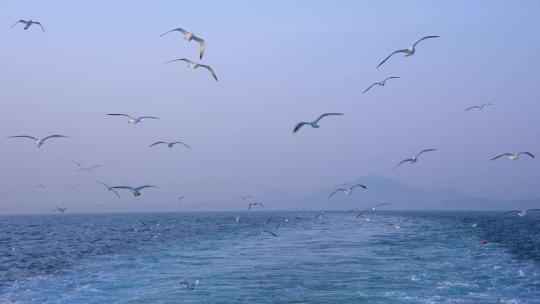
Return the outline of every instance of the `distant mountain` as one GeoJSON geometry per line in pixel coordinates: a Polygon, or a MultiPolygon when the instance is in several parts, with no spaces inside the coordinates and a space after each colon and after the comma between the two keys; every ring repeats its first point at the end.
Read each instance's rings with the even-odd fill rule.
{"type": "Polygon", "coordinates": [[[366,208],[379,203],[390,203],[387,209],[402,210],[504,210],[526,208],[540,208],[540,200],[515,200],[509,201],[482,199],[468,197],[455,188],[449,188],[434,190],[428,190],[405,185],[396,180],[376,174],[372,174],[365,177],[361,177],[346,184],[348,186],[360,183],[366,185],[369,189],[356,188],[350,196],[344,193],[337,193],[329,199],[328,195],[336,189],[345,186],[337,185],[327,188],[307,197],[296,199],[284,191],[278,190],[272,190],[261,196],[261,200],[268,205],[267,209],[278,210],[304,209],[309,210],[347,210],[360,205],[366,208]]]}

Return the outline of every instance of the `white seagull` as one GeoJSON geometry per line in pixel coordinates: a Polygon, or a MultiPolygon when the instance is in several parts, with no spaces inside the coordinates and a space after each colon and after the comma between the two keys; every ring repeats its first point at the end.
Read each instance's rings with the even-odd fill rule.
{"type": "Polygon", "coordinates": [[[164,144],[168,146],[169,148],[173,148],[174,145],[179,144],[180,144],[190,149],[193,149],[190,146],[180,141],[173,142],[169,142],[159,141],[160,142],[156,142],[150,145],[149,147],[153,147],[160,144],[164,144]]]}
{"type": "Polygon", "coordinates": [[[356,184],[346,189],[342,188],[337,189],[331,193],[328,197],[328,198],[332,197],[335,193],[340,192],[340,191],[346,194],[350,195],[352,194],[352,190],[357,187],[360,187],[364,189],[366,189],[368,188],[364,185],[360,184],[356,184]]]}
{"type": "Polygon", "coordinates": [[[407,219],[403,221],[394,225],[395,230],[396,229],[400,229],[402,225],[412,220],[413,219],[407,219]]]}
{"type": "Polygon", "coordinates": [[[262,203],[256,202],[251,202],[253,203],[249,203],[248,205],[248,209],[250,212],[252,208],[256,206],[260,206],[260,207],[264,208],[264,205],[262,203]]]}
{"type": "Polygon", "coordinates": [[[320,115],[315,121],[309,122],[299,122],[295,127],[293,131],[293,133],[295,133],[299,131],[304,125],[309,125],[313,128],[319,128],[318,122],[325,117],[330,116],[334,116],[345,115],[342,113],[327,113],[320,115]]]}
{"type": "Polygon", "coordinates": [[[181,284],[183,287],[189,290],[192,290],[202,282],[202,279],[198,279],[194,282],[182,281],[181,284]]]}
{"type": "Polygon", "coordinates": [[[494,217],[497,217],[502,216],[507,214],[516,213],[518,216],[523,217],[527,215],[527,212],[536,211],[540,211],[540,209],[530,209],[526,210],[517,210],[505,212],[500,214],[494,217]]]}
{"type": "Polygon", "coordinates": [[[23,23],[25,25],[23,29],[26,30],[28,30],[33,24],[37,24],[38,25],[42,28],[43,32],[45,32],[45,30],[41,23],[36,21],[31,20],[23,20],[21,19],[13,24],[11,28],[12,28],[19,23],[23,23]]]}
{"type": "Polygon", "coordinates": [[[177,61],[182,61],[186,62],[188,67],[195,70],[196,69],[199,67],[201,67],[207,69],[211,74],[213,78],[217,81],[218,81],[217,76],[215,72],[210,66],[206,65],[200,64],[193,62],[186,58],[182,58],[173,60],[169,61],[163,63],[165,64],[170,63],[177,61]]]}
{"type": "Polygon", "coordinates": [[[369,90],[374,86],[377,85],[382,87],[385,86],[386,82],[387,81],[391,79],[398,79],[401,77],[395,76],[390,76],[392,77],[387,77],[387,78],[380,82],[376,82],[370,85],[362,94],[366,93],[369,90]]]}
{"type": "Polygon", "coordinates": [[[505,157],[510,160],[518,160],[520,157],[520,155],[526,155],[532,158],[536,158],[535,157],[532,153],[528,152],[521,152],[517,153],[505,153],[495,157],[490,160],[492,161],[502,157],[505,157]]]}
{"type": "Polygon", "coordinates": [[[39,148],[43,145],[46,140],[53,138],[69,138],[69,136],[59,135],[51,135],[46,137],[42,139],[37,138],[32,136],[24,135],[18,135],[16,136],[8,136],[8,138],[28,138],[34,140],[36,146],[39,148]]]}
{"type": "Polygon", "coordinates": [[[114,189],[108,185],[102,182],[98,181],[95,182],[99,184],[100,184],[106,187],[107,189],[107,191],[111,191],[119,198],[121,198],[118,192],[114,189]]]}
{"type": "Polygon", "coordinates": [[[427,152],[436,151],[439,149],[425,149],[418,153],[414,156],[411,158],[406,159],[401,161],[401,162],[396,165],[394,169],[407,162],[409,162],[412,164],[416,163],[418,161],[418,157],[422,154],[427,152]]]}
{"type": "Polygon", "coordinates": [[[106,115],[113,116],[123,116],[128,118],[128,123],[133,124],[138,124],[143,119],[159,119],[158,117],[148,116],[144,116],[136,118],[127,114],[116,114],[112,113],[114,114],[108,114],[106,115]]]}
{"type": "Polygon", "coordinates": [[[400,53],[405,53],[405,56],[408,57],[413,55],[414,53],[415,55],[415,48],[417,44],[426,39],[435,38],[441,37],[439,36],[425,36],[414,43],[411,47],[404,49],[397,50],[392,53],[381,62],[377,67],[378,68],[383,64],[391,57],[395,54],[400,53]]]}
{"type": "Polygon", "coordinates": [[[137,197],[141,195],[140,191],[145,188],[158,188],[160,187],[149,185],[145,185],[137,187],[125,186],[119,186],[109,187],[112,189],[121,189],[130,190],[135,197],[137,197]]]}
{"type": "Polygon", "coordinates": [[[468,108],[463,111],[476,110],[481,110],[485,109],[483,108],[487,106],[491,106],[494,104],[490,103],[485,103],[481,105],[476,105],[468,108]]]}
{"type": "Polygon", "coordinates": [[[181,32],[184,36],[184,39],[189,42],[192,40],[194,40],[200,44],[200,59],[202,59],[204,53],[205,47],[205,41],[202,39],[196,36],[192,33],[184,30],[181,28],[176,28],[160,35],[160,37],[162,37],[167,34],[172,32],[175,31],[181,32]]]}
{"type": "Polygon", "coordinates": [[[90,172],[94,169],[101,167],[101,165],[94,165],[92,166],[78,169],[77,171],[80,172],[85,171],[90,172]]]}

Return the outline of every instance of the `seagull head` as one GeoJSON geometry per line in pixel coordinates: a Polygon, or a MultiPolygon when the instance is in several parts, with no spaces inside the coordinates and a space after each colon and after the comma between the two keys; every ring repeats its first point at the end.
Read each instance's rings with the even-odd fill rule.
{"type": "Polygon", "coordinates": [[[184,38],[185,40],[190,41],[192,40],[194,35],[192,35],[194,34],[190,32],[186,32],[184,38]]]}
{"type": "Polygon", "coordinates": [[[511,160],[518,160],[519,158],[520,157],[516,154],[512,154],[508,156],[508,159],[511,160]]]}

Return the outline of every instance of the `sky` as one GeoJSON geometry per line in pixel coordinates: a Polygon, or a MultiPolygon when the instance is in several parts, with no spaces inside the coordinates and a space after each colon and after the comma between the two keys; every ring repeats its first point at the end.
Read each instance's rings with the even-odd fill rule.
{"type": "Polygon", "coordinates": [[[418,188],[435,189],[454,187],[469,196],[499,199],[540,198],[540,162],[530,159],[488,161],[500,153],[527,151],[540,155],[540,87],[538,81],[540,42],[540,2],[532,1],[348,1],[0,1],[0,151],[1,186],[0,213],[47,212],[59,204],[75,212],[145,211],[181,208],[175,200],[179,193],[191,196],[192,202],[219,201],[226,205],[242,194],[260,195],[272,189],[281,189],[298,198],[375,172],[418,188]],[[159,35],[179,26],[205,39],[207,47],[201,63],[212,66],[220,79],[216,83],[204,69],[191,70],[182,62],[166,64],[162,62],[185,57],[198,62],[198,44],[185,41],[179,33],[159,35]],[[114,185],[157,185],[160,189],[145,189],[139,201],[132,201],[126,191],[120,201],[94,181],[98,180],[114,185]],[[406,48],[424,35],[442,36],[420,43],[413,57],[394,56],[379,69],[375,66],[394,50],[406,48]],[[313,120],[323,112],[341,112],[346,115],[323,120],[319,129],[303,128],[296,134],[291,133],[296,122],[313,120]],[[40,137],[61,133],[72,138],[52,140],[38,149],[28,140],[6,138],[21,133],[40,137]],[[391,170],[398,162],[425,148],[439,148],[415,164],[391,170]],[[126,113],[136,116],[153,115],[161,118],[131,125],[123,118],[104,115],[108,113],[126,113]],[[182,140],[194,149],[158,147],[147,148],[152,142],[182,140]],[[45,34],[35,25],[25,32],[20,25],[9,28],[18,19],[32,19],[43,23],[45,34]],[[85,165],[103,165],[90,173],[78,173],[73,160],[86,160],[85,165]],[[389,76],[402,77],[363,94],[366,87],[389,76]],[[490,102],[495,105],[482,111],[463,112],[466,107],[490,102]],[[45,184],[46,190],[33,189],[35,184],[45,184]]]}

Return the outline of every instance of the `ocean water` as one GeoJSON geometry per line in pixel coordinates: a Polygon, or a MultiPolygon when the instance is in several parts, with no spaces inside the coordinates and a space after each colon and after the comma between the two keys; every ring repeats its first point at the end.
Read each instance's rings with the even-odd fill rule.
{"type": "Polygon", "coordinates": [[[493,217],[494,212],[376,212],[358,220],[352,212],[328,212],[315,220],[316,212],[297,212],[222,212],[122,214],[68,214],[0,217],[0,303],[308,303],[540,303],[540,215],[493,217]],[[198,279],[203,280],[191,291],[180,284],[185,280],[192,282],[198,279]],[[393,225],[408,218],[412,219],[397,230],[393,225]]]}

